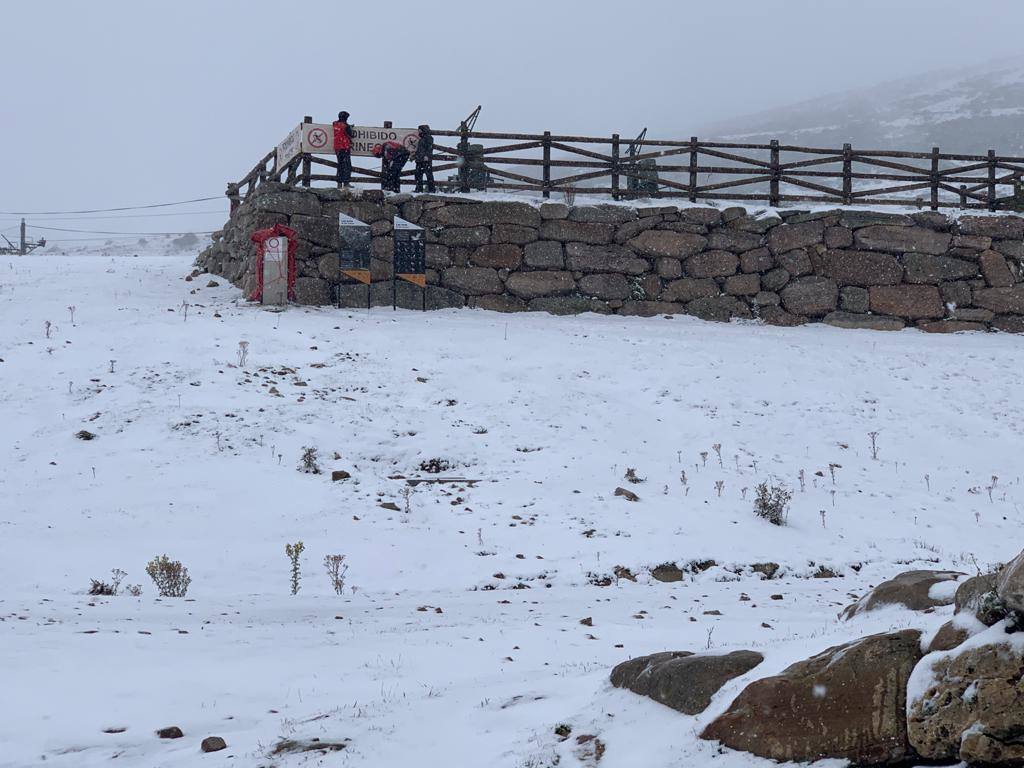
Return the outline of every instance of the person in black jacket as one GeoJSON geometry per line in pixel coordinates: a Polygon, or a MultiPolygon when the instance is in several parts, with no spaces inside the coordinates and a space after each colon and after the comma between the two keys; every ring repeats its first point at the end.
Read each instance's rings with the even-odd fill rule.
{"type": "Polygon", "coordinates": [[[409,151],[401,144],[392,140],[388,140],[376,145],[372,150],[372,155],[382,159],[382,191],[392,191],[397,193],[401,191],[401,175],[403,167],[410,157],[409,151]]]}
{"type": "Polygon", "coordinates": [[[419,126],[419,137],[414,156],[415,166],[415,192],[424,192],[423,181],[425,175],[426,181],[426,191],[433,194],[436,190],[432,166],[432,157],[434,142],[429,125],[424,124],[419,126]]]}

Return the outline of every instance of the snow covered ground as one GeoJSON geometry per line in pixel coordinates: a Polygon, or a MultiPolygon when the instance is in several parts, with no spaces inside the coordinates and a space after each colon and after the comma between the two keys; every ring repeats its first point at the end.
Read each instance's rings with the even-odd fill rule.
{"type": "Polygon", "coordinates": [[[245,304],[231,285],[208,287],[209,275],[186,282],[192,256],[8,256],[0,265],[0,766],[137,766],[595,766],[596,736],[604,747],[600,766],[769,765],[695,738],[746,682],[849,638],[914,622],[933,629],[949,616],[880,611],[840,624],[835,614],[869,586],[912,567],[944,567],[970,572],[1018,553],[1023,514],[1021,364],[1024,339],[1006,334],[938,335],[704,323],[687,317],[651,318],[296,308],[280,313],[245,304]],[[701,716],[690,718],[609,685],[608,672],[619,661],[652,651],[758,649],[768,658],[747,677],[732,681],[701,716]],[[787,527],[773,527],[751,513],[755,485],[773,477],[796,491],[787,527]],[[186,564],[193,580],[186,599],[158,598],[144,565],[162,552],[186,564]],[[90,597],[89,579],[104,579],[120,567],[142,596],[90,597]],[[343,596],[334,595],[321,562],[335,552],[350,564],[343,596]],[[285,542],[303,541],[301,593],[291,597],[285,542]],[[687,572],[681,582],[656,582],[649,569],[671,561],[687,572]],[[304,446],[318,449],[322,475],[297,471],[304,446]],[[213,734],[225,738],[227,750],[202,755],[198,742],[213,734]],[[317,738],[341,751],[279,751],[317,738]],[[781,575],[765,581],[750,565],[778,562],[781,575]],[[408,485],[405,478],[465,477],[466,482],[408,485]],[[179,725],[186,737],[160,741],[154,729],[179,725]],[[419,468],[434,459],[450,466],[437,476],[419,468]],[[612,494],[618,485],[637,493],[636,503],[612,494]],[[239,341],[248,341],[248,361],[239,366],[239,341]],[[332,483],[332,470],[347,470],[352,478],[332,483]],[[560,723],[573,729],[564,742],[554,732],[560,723]],[[813,579],[823,565],[840,576],[813,579]]]}

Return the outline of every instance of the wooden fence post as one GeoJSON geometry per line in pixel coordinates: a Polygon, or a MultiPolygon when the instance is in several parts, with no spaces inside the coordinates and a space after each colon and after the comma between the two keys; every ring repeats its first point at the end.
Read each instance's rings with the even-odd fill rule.
{"type": "Polygon", "coordinates": [[[967,205],[967,187],[965,184],[961,184],[959,188],[960,204],[960,209],[965,209],[967,205]]]}
{"type": "Polygon", "coordinates": [[[989,211],[994,211],[997,209],[996,198],[996,167],[995,150],[990,149],[988,152],[988,207],[989,211]]]}
{"type": "Polygon", "coordinates": [[[846,142],[843,147],[842,189],[842,199],[844,205],[852,205],[852,145],[846,142]]]}
{"type": "Polygon", "coordinates": [[[459,132],[460,136],[457,148],[458,162],[458,170],[457,174],[459,181],[459,192],[466,193],[470,192],[469,179],[468,157],[469,139],[469,130],[466,122],[460,123],[459,132]]]}
{"type": "Polygon", "coordinates": [[[692,136],[690,140],[689,171],[689,198],[690,202],[697,202],[697,197],[698,173],[697,171],[698,163],[698,137],[692,136]]]}
{"type": "Polygon", "coordinates": [[[611,179],[612,195],[614,200],[620,200],[619,189],[620,180],[619,175],[620,149],[620,137],[617,132],[612,135],[611,147],[612,157],[612,168],[611,179]]]}
{"type": "Polygon", "coordinates": [[[931,161],[931,190],[930,208],[934,211],[938,211],[939,193],[939,154],[940,152],[939,147],[933,147],[931,161]]]}
{"type": "MultiPolygon", "coordinates": [[[[305,187],[310,187],[311,163],[308,154],[304,153],[303,152],[301,185],[305,187]]],[[[308,124],[313,122],[312,117],[307,115],[303,119],[303,124],[308,124]]]]}
{"type": "Polygon", "coordinates": [[[779,191],[780,159],[779,144],[778,140],[770,140],[770,169],[771,175],[769,197],[769,205],[776,208],[779,204],[779,191]]]}
{"type": "Polygon", "coordinates": [[[551,131],[545,131],[543,138],[543,198],[550,198],[551,174],[551,168],[550,164],[551,156],[551,131]]]}

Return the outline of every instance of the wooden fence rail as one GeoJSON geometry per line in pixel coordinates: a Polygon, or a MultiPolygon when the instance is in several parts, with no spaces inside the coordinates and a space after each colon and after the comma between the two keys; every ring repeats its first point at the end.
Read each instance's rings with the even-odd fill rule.
{"type": "MultiPolygon", "coordinates": [[[[625,142],[617,134],[607,137],[435,130],[434,174],[455,173],[441,184],[447,191],[498,190],[533,192],[550,198],[551,193],[609,195],[616,199],[658,197],[710,200],[760,201],[772,206],[797,203],[979,209],[994,210],[1024,207],[1021,179],[1024,174],[1024,157],[997,155],[993,149],[977,155],[943,153],[937,147],[928,152],[856,149],[847,143],[840,149],[805,147],[772,141],[767,144],[653,139],[625,142]]],[[[308,187],[314,183],[335,183],[337,163],[332,157],[300,153],[280,169],[272,150],[241,180],[227,186],[233,206],[267,180],[308,187]]],[[[383,173],[378,167],[353,167],[352,182],[379,185],[383,173]]],[[[413,185],[411,169],[403,172],[402,185],[413,185]]]]}

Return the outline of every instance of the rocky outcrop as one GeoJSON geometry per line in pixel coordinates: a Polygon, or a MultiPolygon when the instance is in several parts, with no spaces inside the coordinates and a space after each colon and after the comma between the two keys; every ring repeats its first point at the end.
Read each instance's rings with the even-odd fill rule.
{"type": "Polygon", "coordinates": [[[994,633],[992,642],[975,646],[982,636],[974,639],[968,647],[943,653],[930,654],[914,671],[910,686],[917,693],[908,704],[909,742],[922,757],[933,760],[961,760],[971,764],[1019,764],[1024,761],[1024,642],[1013,642],[1018,635],[1006,636],[998,626],[986,632],[985,636],[994,633]]]}
{"type": "Polygon", "coordinates": [[[778,675],[758,680],[747,686],[725,713],[713,721],[701,734],[704,739],[717,740],[725,746],[779,761],[811,761],[826,758],[844,759],[863,765],[899,762],[913,755],[908,739],[906,713],[907,680],[921,656],[919,631],[908,630],[896,633],[875,635],[833,648],[791,666],[778,675]]]}
{"type": "Polygon", "coordinates": [[[889,605],[898,605],[913,611],[921,611],[952,604],[954,600],[954,592],[944,591],[934,594],[933,586],[946,582],[955,581],[964,574],[952,571],[915,570],[902,573],[891,579],[880,584],[855,603],[845,608],[839,616],[845,619],[889,605]]]}
{"type": "Polygon", "coordinates": [[[635,693],[645,696],[685,714],[693,715],[705,711],[713,696],[730,680],[746,673],[763,661],[762,654],[751,651],[737,651],[722,655],[698,654],[683,651],[658,653],[624,662],[615,667],[610,675],[613,686],[628,689],[635,693]]]}
{"type": "MultiPolygon", "coordinates": [[[[259,186],[240,206],[197,263],[204,270],[221,275],[248,292],[254,285],[255,252],[249,237],[254,230],[280,223],[292,227],[298,234],[298,302],[366,306],[367,290],[344,277],[338,266],[337,214],[344,213],[372,225],[371,303],[391,303],[391,290],[375,286],[391,281],[392,219],[396,215],[424,227],[427,241],[427,308],[466,306],[507,311],[596,312],[646,316],[679,313],[716,321],[751,318],[784,327],[817,320],[841,328],[896,330],[915,326],[929,332],[996,330],[1024,333],[1024,216],[965,216],[953,221],[938,213],[890,214],[854,209],[758,216],[739,208],[603,205],[592,206],[484,200],[452,195],[384,195],[379,192],[294,187],[272,182],[259,186]]],[[[422,299],[416,291],[400,289],[397,304],[419,309],[422,299]]]]}

